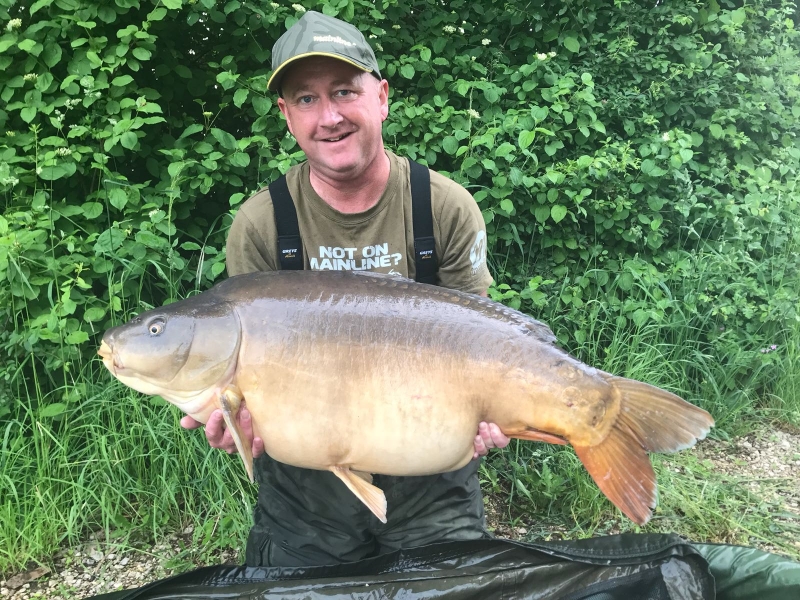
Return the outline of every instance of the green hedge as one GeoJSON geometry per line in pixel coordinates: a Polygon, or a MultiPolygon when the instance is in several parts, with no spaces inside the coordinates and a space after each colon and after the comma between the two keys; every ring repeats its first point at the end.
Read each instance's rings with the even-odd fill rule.
{"type": "Polygon", "coordinates": [[[347,18],[370,37],[392,90],[390,117],[384,129],[387,146],[450,175],[473,191],[487,222],[497,298],[549,319],[565,344],[590,356],[610,340],[592,327],[601,312],[622,332],[675,318],[694,330],[699,353],[716,362],[736,354],[727,383],[732,390],[760,372],[768,382],[776,337],[797,319],[798,281],[799,76],[797,16],[793,2],[565,1],[536,6],[523,1],[317,1],[287,2],[190,0],[42,0],[23,2],[2,1],[0,11],[0,282],[0,351],[13,359],[0,365],[0,416],[25,385],[56,392],[46,413],[53,415],[82,394],[71,382],[95,350],[99,333],[131,313],[206,288],[224,276],[224,238],[232,216],[244,198],[303,158],[266,88],[272,42],[308,8],[347,18]]]}

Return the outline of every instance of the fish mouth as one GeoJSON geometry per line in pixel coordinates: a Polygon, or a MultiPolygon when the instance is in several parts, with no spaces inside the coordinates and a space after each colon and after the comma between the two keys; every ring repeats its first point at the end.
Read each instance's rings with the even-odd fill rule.
{"type": "Polygon", "coordinates": [[[103,340],[97,354],[103,359],[104,364],[112,374],[117,375],[118,371],[122,370],[124,366],[120,358],[114,353],[112,349],[105,340],[103,340]]]}

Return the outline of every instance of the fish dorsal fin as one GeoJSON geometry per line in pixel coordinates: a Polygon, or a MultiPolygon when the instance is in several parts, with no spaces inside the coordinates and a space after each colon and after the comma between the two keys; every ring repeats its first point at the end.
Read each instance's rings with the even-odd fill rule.
{"type": "Polygon", "coordinates": [[[376,280],[393,281],[407,283],[417,283],[411,279],[398,274],[387,274],[370,271],[353,271],[352,274],[359,277],[369,277],[376,280]]]}

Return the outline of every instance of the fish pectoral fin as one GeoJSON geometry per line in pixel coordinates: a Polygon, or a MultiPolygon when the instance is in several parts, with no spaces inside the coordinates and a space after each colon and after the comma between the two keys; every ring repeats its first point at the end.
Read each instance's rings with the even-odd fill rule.
{"type": "Polygon", "coordinates": [[[520,439],[530,441],[542,442],[561,445],[565,445],[569,442],[560,437],[537,430],[533,429],[528,429],[518,432],[504,433],[507,437],[520,439]]]}
{"type": "Polygon", "coordinates": [[[362,479],[369,484],[373,483],[373,475],[367,472],[351,470],[351,472],[362,479]]]}
{"type": "Polygon", "coordinates": [[[225,423],[231,434],[239,454],[244,464],[246,472],[251,483],[254,482],[252,449],[250,444],[245,444],[243,440],[243,436],[238,424],[238,413],[242,403],[242,397],[240,392],[236,388],[229,386],[220,392],[218,398],[219,405],[222,412],[225,423]]]}
{"type": "Polygon", "coordinates": [[[386,516],[387,504],[385,496],[381,489],[373,485],[365,479],[365,475],[371,480],[371,476],[367,473],[356,471],[351,471],[349,467],[339,466],[332,466],[329,470],[344,482],[344,483],[371,511],[383,524],[387,522],[386,516]]]}
{"type": "Polygon", "coordinates": [[[627,516],[639,525],[643,525],[648,522],[657,503],[657,489],[655,475],[649,457],[636,438],[622,428],[614,427],[604,441],[594,446],[574,446],[576,453],[595,482],[608,499],[627,516]]]}

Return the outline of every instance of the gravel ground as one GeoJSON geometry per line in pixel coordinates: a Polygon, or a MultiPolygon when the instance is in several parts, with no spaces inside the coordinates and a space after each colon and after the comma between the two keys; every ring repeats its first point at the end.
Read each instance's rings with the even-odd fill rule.
{"type": "MultiPolygon", "coordinates": [[[[180,558],[187,541],[191,539],[191,528],[178,535],[171,536],[165,541],[145,550],[120,552],[98,540],[94,539],[79,547],[62,551],[55,556],[48,568],[41,567],[0,581],[0,598],[63,600],[76,600],[111,591],[135,588],[191,568],[180,558]]],[[[704,461],[710,461],[713,469],[752,491],[777,503],[781,513],[776,519],[776,527],[783,521],[796,528],[800,522],[800,434],[770,429],[728,442],[705,440],[692,450],[704,461]]],[[[494,524],[496,536],[525,540],[530,534],[525,526],[510,528],[501,525],[490,501],[488,515],[490,525],[494,524]]],[[[237,555],[229,551],[210,558],[210,564],[237,563],[237,555]]],[[[764,550],[781,552],[781,549],[765,544],[753,543],[764,550]]],[[[796,546],[800,553],[800,542],[794,541],[796,546]]]]}

